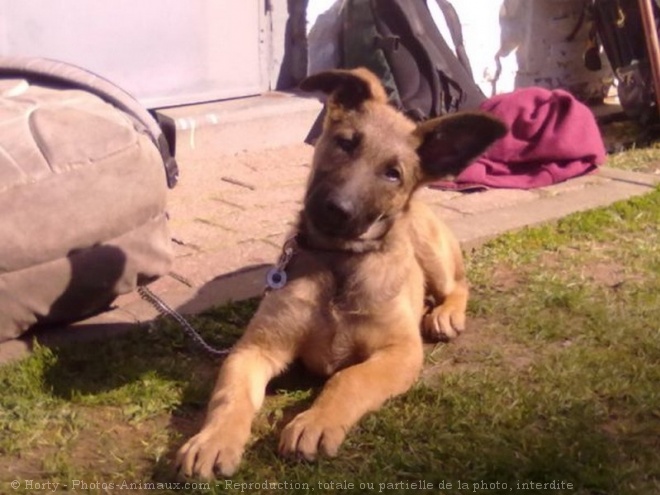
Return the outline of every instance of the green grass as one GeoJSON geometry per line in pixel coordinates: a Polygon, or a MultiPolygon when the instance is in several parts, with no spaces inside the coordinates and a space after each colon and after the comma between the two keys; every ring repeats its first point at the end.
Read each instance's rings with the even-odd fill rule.
{"type": "MultiPolygon", "coordinates": [[[[177,489],[163,485],[153,490],[144,483],[174,483],[170,461],[183,440],[198,429],[219,362],[193,349],[180,330],[168,322],[102,343],[77,344],[57,350],[38,348],[32,357],[0,370],[0,493],[37,493],[33,483],[64,483],[82,493],[128,493],[117,488],[135,483],[133,493],[445,493],[559,493],[589,495],[652,495],[660,493],[660,188],[649,195],[590,212],[573,215],[555,224],[505,235],[466,256],[472,288],[469,329],[454,343],[428,348],[424,376],[412,390],[366,418],[351,432],[338,458],[303,463],[280,459],[275,453],[281,425],[310,403],[319,385],[298,369],[274,383],[254,429],[254,438],[230,487],[223,479],[206,489],[177,489]],[[262,489],[238,484],[279,482],[281,489],[262,489]],[[104,490],[101,484],[115,483],[115,490],[104,490]],[[17,491],[8,483],[21,480],[17,491]]],[[[192,321],[215,346],[231,345],[257,306],[254,300],[208,311],[192,321]]]]}

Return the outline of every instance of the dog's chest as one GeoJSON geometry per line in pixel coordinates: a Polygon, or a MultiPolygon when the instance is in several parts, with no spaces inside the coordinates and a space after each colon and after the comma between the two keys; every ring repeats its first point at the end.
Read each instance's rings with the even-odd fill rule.
{"type": "Polygon", "coordinates": [[[326,265],[326,287],[321,291],[324,295],[318,304],[316,314],[301,356],[306,365],[315,372],[324,375],[330,375],[340,369],[363,360],[379,348],[390,344],[400,333],[417,332],[423,301],[423,276],[412,255],[401,258],[385,257],[381,259],[374,258],[356,263],[338,263],[326,265]]]}
{"type": "Polygon", "coordinates": [[[308,334],[301,357],[306,366],[317,374],[328,376],[341,369],[361,361],[369,354],[365,348],[369,347],[375,347],[375,335],[368,335],[374,326],[368,324],[368,317],[352,315],[341,312],[331,311],[322,315],[317,321],[318,326],[308,334]]]}

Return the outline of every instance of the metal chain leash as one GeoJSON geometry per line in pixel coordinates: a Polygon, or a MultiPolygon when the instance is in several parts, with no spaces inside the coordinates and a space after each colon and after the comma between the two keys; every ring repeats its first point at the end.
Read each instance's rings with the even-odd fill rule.
{"type": "Polygon", "coordinates": [[[189,336],[201,347],[208,353],[215,356],[226,356],[232,349],[217,349],[209,345],[184,317],[179,313],[168,305],[145,286],[138,286],[137,291],[142,298],[153,306],[161,315],[171,317],[181,326],[185,333],[189,336]]]}
{"type": "MultiPolygon", "coordinates": [[[[185,333],[189,336],[201,347],[208,353],[215,356],[226,356],[232,349],[217,349],[209,345],[184,317],[152,292],[147,286],[138,286],[137,291],[142,298],[153,306],[161,315],[171,317],[181,326],[185,333]]],[[[274,289],[276,290],[282,288],[287,282],[286,269],[297,249],[296,234],[287,239],[284,245],[279,259],[277,263],[267,274],[267,284],[266,291],[274,289]]]]}

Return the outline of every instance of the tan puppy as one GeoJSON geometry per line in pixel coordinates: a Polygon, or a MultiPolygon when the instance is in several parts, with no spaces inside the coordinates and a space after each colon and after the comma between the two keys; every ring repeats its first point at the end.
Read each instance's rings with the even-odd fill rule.
{"type": "Polygon", "coordinates": [[[282,430],[279,453],[313,460],[319,452],[334,457],[349,430],[365,413],[377,409],[389,398],[407,391],[419,375],[423,359],[420,323],[424,334],[433,339],[452,338],[464,328],[468,291],[459,244],[427,207],[413,199],[413,194],[422,184],[457,173],[507,131],[502,123],[483,113],[464,113],[427,121],[418,126],[387,104],[386,93],[377,78],[364,68],[351,71],[335,70],[311,76],[300,86],[305,90],[329,93],[324,129],[315,149],[313,167],[299,220],[293,255],[285,268],[287,283],[266,295],[246,331],[222,366],[202,430],[180,449],[176,461],[182,474],[201,477],[231,476],[238,467],[251,430],[251,423],[263,400],[267,383],[298,358],[313,372],[330,377],[310,409],[297,416],[282,430]],[[424,299],[429,295],[437,305],[425,314],[424,299]]]}

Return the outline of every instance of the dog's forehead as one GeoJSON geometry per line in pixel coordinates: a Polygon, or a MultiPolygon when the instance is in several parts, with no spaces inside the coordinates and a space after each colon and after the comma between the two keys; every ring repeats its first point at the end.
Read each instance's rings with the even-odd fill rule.
{"type": "Polygon", "coordinates": [[[364,113],[365,120],[380,130],[387,129],[389,133],[403,138],[407,138],[412,134],[416,127],[414,123],[390,105],[378,104],[365,105],[366,110],[364,113]]]}
{"type": "Polygon", "coordinates": [[[413,152],[419,144],[419,138],[414,134],[416,124],[389,105],[366,103],[360,111],[344,115],[335,121],[333,127],[333,133],[348,135],[358,133],[364,146],[368,148],[375,148],[384,151],[389,150],[393,152],[413,152]]]}

